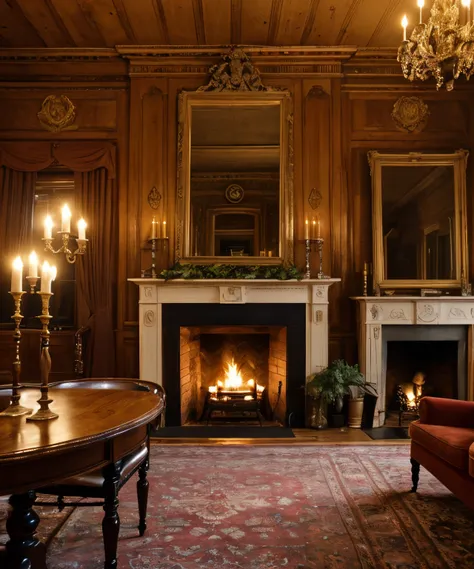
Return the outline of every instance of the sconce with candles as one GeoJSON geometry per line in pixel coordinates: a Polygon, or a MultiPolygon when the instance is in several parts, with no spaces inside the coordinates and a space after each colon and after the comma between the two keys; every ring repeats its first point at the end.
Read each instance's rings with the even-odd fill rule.
{"type": "Polygon", "coordinates": [[[312,249],[312,244],[316,244],[316,248],[319,258],[319,270],[317,274],[318,279],[330,278],[323,273],[323,248],[324,240],[321,236],[321,221],[318,215],[317,219],[312,219],[311,224],[307,217],[305,220],[305,272],[304,279],[311,279],[310,264],[310,257],[312,249]]]}
{"type": "MultiPolygon", "coordinates": [[[[48,408],[52,400],[48,397],[49,387],[49,377],[51,366],[51,360],[49,352],[49,338],[50,334],[48,326],[52,317],[49,313],[49,303],[52,295],[51,288],[52,281],[56,279],[57,271],[56,266],[50,266],[47,260],[42,264],[41,277],[38,276],[39,259],[34,251],[30,254],[27,280],[29,284],[29,293],[35,293],[37,281],[41,278],[41,287],[38,293],[41,297],[42,311],[38,317],[42,324],[40,365],[41,375],[41,396],[38,402],[41,408],[35,413],[26,419],[30,421],[47,420],[55,418],[59,416],[48,408]]],[[[15,344],[15,358],[13,364],[13,372],[12,395],[9,407],[0,413],[0,417],[12,417],[30,414],[34,410],[20,406],[20,390],[21,386],[20,379],[21,371],[20,348],[21,337],[20,324],[23,317],[21,313],[21,300],[26,291],[23,290],[23,260],[18,255],[13,262],[10,293],[14,299],[15,309],[12,319],[16,322],[13,336],[15,344]]]]}
{"type": "Polygon", "coordinates": [[[64,205],[61,214],[61,231],[56,232],[62,238],[62,245],[59,249],[55,250],[52,245],[53,239],[52,230],[54,226],[51,216],[47,215],[44,222],[44,236],[42,239],[45,245],[45,250],[52,252],[53,254],[64,253],[66,258],[69,263],[75,263],[77,256],[85,253],[88,240],[86,237],[86,230],[87,224],[82,217],[77,223],[78,234],[77,237],[71,235],[71,219],[72,215],[68,206],[64,205]],[[74,252],[69,249],[69,242],[71,238],[76,240],[77,247],[74,252]]]}
{"type": "Polygon", "coordinates": [[[151,266],[147,269],[141,271],[141,277],[147,277],[156,278],[157,275],[156,270],[156,256],[157,244],[160,244],[161,251],[164,251],[169,238],[167,232],[167,224],[164,219],[161,223],[153,216],[151,227],[150,236],[147,240],[151,245],[151,266]]]}

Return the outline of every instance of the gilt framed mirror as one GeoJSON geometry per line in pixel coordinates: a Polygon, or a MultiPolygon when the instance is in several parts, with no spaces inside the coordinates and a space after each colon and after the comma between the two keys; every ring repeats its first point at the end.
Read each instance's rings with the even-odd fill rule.
{"type": "Polygon", "coordinates": [[[448,154],[409,153],[405,154],[383,154],[376,151],[369,152],[368,156],[372,179],[372,203],[373,223],[374,287],[385,289],[401,289],[434,288],[439,289],[460,288],[462,279],[468,275],[467,213],[466,204],[466,169],[468,153],[464,149],[448,154]]]}
{"type": "Polygon", "coordinates": [[[178,104],[178,175],[176,241],[175,259],[181,263],[263,265],[293,262],[293,183],[292,100],[289,92],[263,87],[256,69],[239,49],[224,57],[224,63],[211,68],[211,82],[194,92],[180,92],[178,104]]]}

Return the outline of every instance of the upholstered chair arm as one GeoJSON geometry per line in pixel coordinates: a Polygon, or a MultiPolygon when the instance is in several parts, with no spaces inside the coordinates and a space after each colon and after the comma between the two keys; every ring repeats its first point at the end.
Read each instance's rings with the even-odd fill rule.
{"type": "Polygon", "coordinates": [[[435,425],[439,425],[466,428],[474,428],[474,401],[465,401],[432,397],[427,396],[421,399],[419,407],[420,423],[435,425]]]}

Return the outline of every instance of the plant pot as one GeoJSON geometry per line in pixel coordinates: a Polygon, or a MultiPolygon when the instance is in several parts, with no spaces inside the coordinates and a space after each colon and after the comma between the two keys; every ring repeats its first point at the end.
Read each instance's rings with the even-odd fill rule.
{"type": "Polygon", "coordinates": [[[328,422],[326,416],[326,405],[324,401],[320,398],[316,398],[308,397],[307,406],[307,411],[306,426],[310,428],[317,429],[322,429],[327,428],[328,422]]]}
{"type": "Polygon", "coordinates": [[[363,397],[349,400],[348,417],[348,426],[352,428],[360,428],[361,426],[363,411],[364,403],[364,399],[363,397]]]}

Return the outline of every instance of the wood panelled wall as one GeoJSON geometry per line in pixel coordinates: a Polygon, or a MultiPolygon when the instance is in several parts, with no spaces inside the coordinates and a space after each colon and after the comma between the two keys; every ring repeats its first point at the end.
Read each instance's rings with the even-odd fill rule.
{"type": "MultiPolygon", "coordinates": [[[[387,151],[450,151],[460,148],[472,149],[474,139],[474,98],[469,84],[458,84],[453,92],[436,91],[432,84],[411,84],[402,77],[392,51],[345,48],[259,48],[245,48],[252,61],[260,71],[264,84],[290,89],[294,102],[294,165],[296,262],[301,268],[304,263],[303,236],[305,215],[312,215],[308,198],[313,188],[321,193],[322,234],[325,239],[324,270],[333,277],[341,277],[342,282],[330,288],[330,360],[340,356],[356,362],[355,310],[350,296],[362,293],[362,264],[372,259],[371,222],[371,190],[367,151],[374,149],[387,151]],[[428,105],[431,114],[423,132],[409,133],[397,128],[391,116],[394,103],[402,96],[418,96],[428,105]]],[[[117,375],[134,376],[138,375],[138,298],[136,286],[127,283],[127,277],[136,277],[151,263],[146,241],[153,215],[165,216],[170,237],[169,248],[158,253],[159,268],[169,267],[174,261],[174,224],[177,152],[177,95],[182,90],[194,90],[208,81],[208,67],[219,61],[226,48],[121,47],[113,50],[11,50],[0,52],[0,140],[61,139],[107,139],[117,142],[119,163],[120,219],[117,319],[117,375]],[[65,93],[77,107],[77,130],[53,134],[43,130],[36,116],[46,95],[65,93]],[[158,210],[151,210],[146,197],[153,186],[162,196],[158,210]]],[[[472,159],[468,171],[468,201],[472,212],[472,159]]]]}

